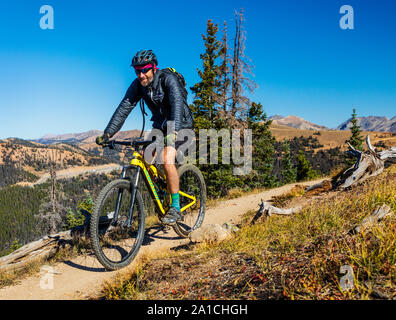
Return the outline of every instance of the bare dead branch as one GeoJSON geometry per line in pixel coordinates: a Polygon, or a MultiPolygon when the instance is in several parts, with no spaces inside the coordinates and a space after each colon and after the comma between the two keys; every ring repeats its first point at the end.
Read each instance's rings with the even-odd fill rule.
{"type": "Polygon", "coordinates": [[[349,231],[350,234],[359,233],[366,231],[373,226],[378,223],[385,219],[387,217],[393,214],[390,207],[385,204],[380,207],[376,208],[373,213],[364,219],[360,224],[349,231]]]}
{"type": "Polygon", "coordinates": [[[273,206],[267,202],[266,202],[262,200],[258,211],[254,217],[251,222],[251,224],[254,224],[264,213],[266,217],[269,217],[274,214],[281,215],[290,215],[301,211],[303,207],[299,206],[287,209],[283,209],[273,206]]]}

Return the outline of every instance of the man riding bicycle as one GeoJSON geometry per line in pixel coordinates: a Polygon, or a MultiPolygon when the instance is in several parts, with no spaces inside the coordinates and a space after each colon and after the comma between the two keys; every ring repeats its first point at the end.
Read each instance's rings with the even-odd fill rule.
{"type": "Polygon", "coordinates": [[[179,195],[179,179],[177,169],[175,165],[176,153],[176,149],[175,142],[177,137],[177,133],[182,129],[193,129],[193,119],[191,111],[187,103],[187,92],[180,82],[176,74],[170,72],[165,72],[157,67],[158,63],[156,56],[151,50],[141,50],[133,57],[131,66],[134,68],[137,78],[133,81],[104,131],[104,134],[96,138],[96,143],[101,146],[105,143],[119,131],[130,113],[142,98],[152,113],[153,129],[161,130],[165,137],[164,142],[165,145],[159,157],[163,164],[171,194],[172,201],[170,209],[162,220],[162,223],[169,225],[174,224],[181,219],[179,195]],[[174,128],[169,129],[171,120],[174,124],[174,128]]]}

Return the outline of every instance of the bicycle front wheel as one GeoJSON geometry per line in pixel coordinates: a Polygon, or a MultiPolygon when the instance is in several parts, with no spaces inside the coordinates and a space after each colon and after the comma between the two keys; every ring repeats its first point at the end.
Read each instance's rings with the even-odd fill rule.
{"type": "Polygon", "coordinates": [[[136,190],[135,202],[131,204],[132,193],[132,189],[130,181],[125,179],[119,179],[111,182],[103,188],[98,197],[93,210],[90,223],[90,227],[91,243],[96,256],[100,263],[108,270],[115,270],[129,265],[136,255],[142,243],[144,237],[145,223],[145,214],[143,201],[140,192],[136,190]],[[130,222],[128,225],[128,217],[131,205],[133,205],[133,209],[130,222]],[[114,213],[118,210],[118,215],[114,213]]]}
{"type": "Polygon", "coordinates": [[[178,168],[180,195],[180,208],[186,208],[182,213],[182,220],[173,225],[175,232],[180,236],[185,238],[194,230],[200,227],[204,218],[206,206],[206,187],[204,179],[201,172],[196,166],[189,164],[185,164],[178,168]]]}

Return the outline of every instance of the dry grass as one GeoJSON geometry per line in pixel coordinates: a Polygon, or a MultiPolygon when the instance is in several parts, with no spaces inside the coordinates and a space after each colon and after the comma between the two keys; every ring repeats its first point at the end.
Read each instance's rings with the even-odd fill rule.
{"type": "Polygon", "coordinates": [[[4,288],[3,287],[15,285],[23,279],[24,279],[39,272],[40,272],[40,268],[46,263],[46,261],[42,259],[30,263],[23,267],[19,269],[10,271],[0,271],[0,288],[4,288]]]}
{"type": "Polygon", "coordinates": [[[360,222],[376,208],[385,203],[396,213],[396,166],[392,166],[382,174],[349,191],[325,194],[325,197],[315,199],[299,213],[292,216],[273,216],[253,226],[249,224],[255,212],[248,212],[245,217],[246,223],[233,238],[218,245],[206,244],[189,248],[185,251],[164,258],[150,259],[133,274],[130,279],[108,289],[104,294],[105,298],[116,299],[317,299],[391,299],[396,296],[396,217],[393,215],[364,234],[348,234],[349,230],[360,222]],[[340,287],[341,277],[340,268],[345,265],[352,267],[354,275],[353,289],[343,292],[340,287]]]}
{"type": "Polygon", "coordinates": [[[305,193],[305,191],[306,187],[296,184],[288,193],[282,194],[283,195],[273,197],[272,201],[272,205],[276,206],[277,207],[284,207],[286,203],[287,203],[292,199],[296,197],[302,197],[305,193]]]}

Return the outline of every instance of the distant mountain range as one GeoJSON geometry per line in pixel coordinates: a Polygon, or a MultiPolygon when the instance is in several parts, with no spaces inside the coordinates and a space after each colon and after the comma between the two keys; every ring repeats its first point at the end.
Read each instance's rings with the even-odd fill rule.
{"type": "MultiPolygon", "coordinates": [[[[103,134],[103,131],[97,130],[91,130],[86,132],[80,133],[74,133],[64,134],[58,135],[48,134],[38,139],[34,139],[30,140],[36,142],[47,145],[59,143],[67,143],[81,146],[87,144],[95,144],[95,140],[97,136],[103,134]]],[[[121,131],[117,133],[114,137],[116,139],[120,139],[122,140],[131,138],[136,137],[140,135],[140,130],[129,130],[127,131],[121,131]]]]}
{"type": "Polygon", "coordinates": [[[38,139],[36,139],[30,140],[43,144],[66,143],[70,143],[72,144],[81,142],[91,137],[100,135],[104,132],[103,131],[95,130],[85,132],[81,133],[73,133],[58,135],[48,134],[38,139]]]}
{"type": "MultiPolygon", "coordinates": [[[[349,130],[351,125],[351,118],[347,120],[338,126],[334,129],[330,129],[324,126],[318,125],[310,122],[302,118],[292,115],[286,116],[286,117],[279,115],[274,115],[268,118],[273,121],[274,124],[287,126],[292,127],[297,129],[310,130],[349,130]]],[[[359,125],[363,131],[390,132],[396,132],[396,116],[391,119],[384,116],[369,116],[367,117],[357,117],[359,125]]]]}
{"type": "MultiPolygon", "coordinates": [[[[82,147],[84,149],[95,146],[95,138],[104,132],[96,129],[81,133],[74,133],[58,135],[49,134],[37,139],[33,139],[29,140],[42,144],[68,143],[82,147]]],[[[280,115],[275,115],[268,117],[274,124],[292,127],[297,129],[318,131],[319,130],[349,130],[351,122],[351,118],[347,120],[334,129],[313,123],[294,115],[290,115],[285,117],[280,115]]],[[[392,132],[396,132],[396,116],[390,119],[384,116],[369,116],[367,117],[357,117],[359,125],[363,131],[392,132]]],[[[115,136],[116,139],[127,139],[139,136],[141,130],[129,130],[127,131],[120,131],[115,136]]]]}
{"type": "MultiPolygon", "coordinates": [[[[379,116],[369,116],[367,117],[357,117],[358,122],[357,123],[363,131],[368,131],[389,132],[396,132],[396,115],[391,119],[384,116],[383,117],[379,116]]],[[[351,125],[351,118],[344,122],[335,129],[339,130],[349,130],[351,125]]]]}
{"type": "Polygon", "coordinates": [[[291,115],[284,117],[280,115],[276,115],[269,117],[273,124],[282,125],[304,130],[329,130],[329,128],[319,125],[312,123],[302,118],[292,115],[291,115]]]}

